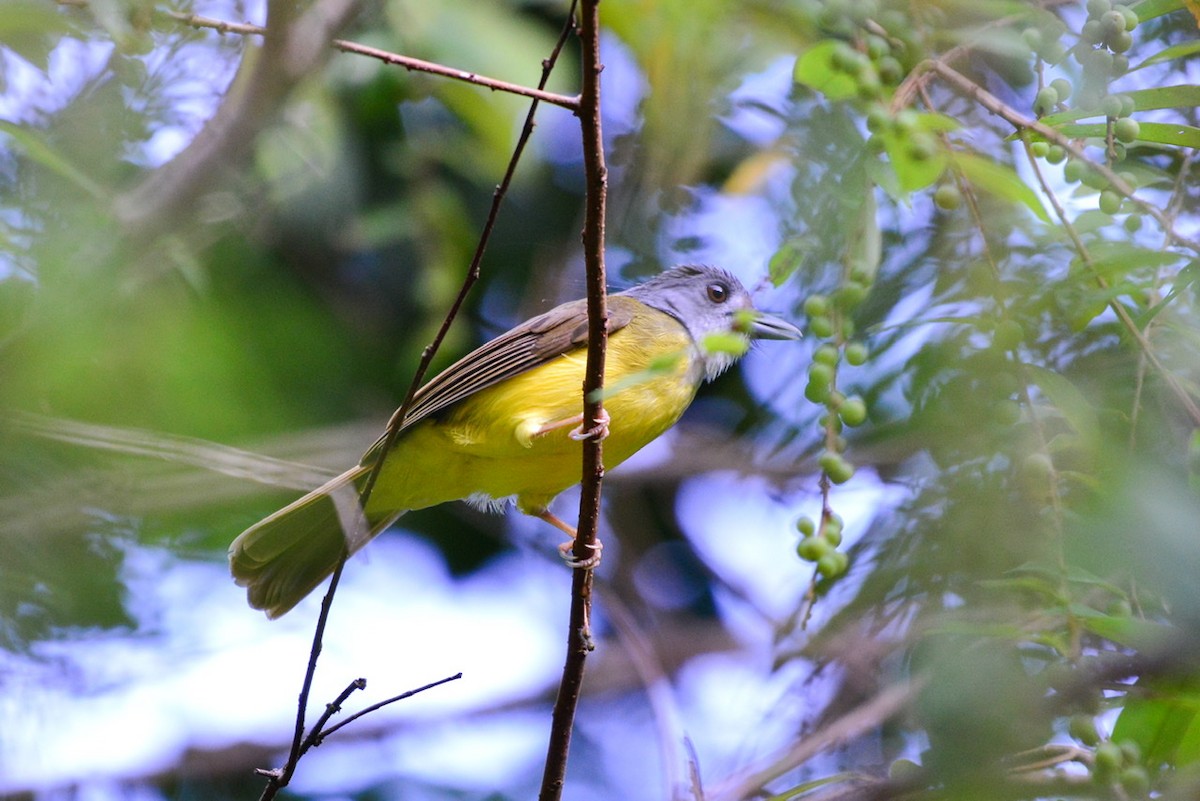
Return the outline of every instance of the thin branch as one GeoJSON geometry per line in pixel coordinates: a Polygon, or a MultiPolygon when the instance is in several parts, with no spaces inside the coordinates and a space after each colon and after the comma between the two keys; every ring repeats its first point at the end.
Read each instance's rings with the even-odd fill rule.
{"type": "Polygon", "coordinates": [[[298,705],[292,744],[285,766],[277,771],[266,772],[268,780],[259,801],[269,801],[274,798],[281,788],[287,786],[304,751],[302,747],[307,706],[318,659],[322,649],[323,637],[333,599],[345,564],[345,552],[333,571],[329,585],[323,598],[314,634],[305,676],[298,699],[298,705]]]}
{"type": "Polygon", "coordinates": [[[737,801],[757,795],[766,784],[795,768],[825,750],[849,741],[871,730],[898,714],[913,701],[924,685],[924,681],[915,679],[887,687],[872,698],[813,734],[799,740],[789,748],[769,760],[767,764],[729,781],[708,796],[709,801],[737,801]]]}
{"type": "Polygon", "coordinates": [[[389,705],[450,682],[461,679],[463,674],[459,672],[451,676],[446,677],[373,704],[354,714],[324,732],[315,726],[311,738],[313,746],[321,745],[324,739],[358,719],[389,705]]]}
{"type": "MultiPolygon", "coordinates": [[[[600,422],[605,416],[600,395],[604,382],[608,321],[604,248],[607,179],[601,121],[600,84],[599,0],[582,0],[578,33],[581,41],[582,83],[579,112],[586,186],[585,216],[582,237],[587,276],[588,348],[583,389],[583,429],[600,422]]],[[[590,568],[574,570],[566,658],[553,713],[545,767],[539,797],[540,801],[557,801],[562,796],[573,723],[581,690],[587,653],[592,649],[590,626],[593,572],[590,568]]],[[[584,439],[579,521],[574,546],[574,557],[583,563],[598,552],[597,532],[603,474],[602,435],[584,439]]]]}
{"type": "MultiPolygon", "coordinates": [[[[497,79],[372,47],[343,39],[334,39],[330,46],[339,51],[369,57],[413,71],[423,72],[469,83],[496,91],[500,91],[541,101],[577,112],[580,98],[545,91],[544,83],[534,88],[497,79]]],[[[267,31],[264,27],[248,23],[236,23],[183,12],[168,11],[162,13],[175,21],[194,28],[213,29],[223,34],[262,35],[267,31]]]]}

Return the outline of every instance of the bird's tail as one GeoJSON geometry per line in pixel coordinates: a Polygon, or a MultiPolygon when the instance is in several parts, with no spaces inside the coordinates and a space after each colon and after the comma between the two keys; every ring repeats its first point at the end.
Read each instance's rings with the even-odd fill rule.
{"type": "Polygon", "coordinates": [[[345,550],[352,554],[397,518],[401,511],[382,516],[366,516],[359,503],[359,489],[370,469],[361,465],[344,473],[245,530],[230,544],[229,557],[231,572],[238,585],[246,587],[249,605],[265,611],[268,617],[274,619],[286,613],[332,573],[345,550]]]}

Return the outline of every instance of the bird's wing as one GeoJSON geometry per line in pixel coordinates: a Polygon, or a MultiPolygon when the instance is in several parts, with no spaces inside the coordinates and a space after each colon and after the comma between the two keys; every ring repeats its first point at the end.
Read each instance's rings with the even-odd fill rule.
{"type": "MultiPolygon", "coordinates": [[[[402,427],[406,428],[449,407],[486,388],[545,363],[586,343],[588,331],[587,304],[583,299],[561,305],[523,323],[481,346],[447,368],[421,387],[416,394],[402,427]]],[[[609,297],[609,334],[627,326],[641,302],[619,295],[609,297]]],[[[368,464],[382,442],[382,437],[363,457],[362,464],[368,464]]]]}

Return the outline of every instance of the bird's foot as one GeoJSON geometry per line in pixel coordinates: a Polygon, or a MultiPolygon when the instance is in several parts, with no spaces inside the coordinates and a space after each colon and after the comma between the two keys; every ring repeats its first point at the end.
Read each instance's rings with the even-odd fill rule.
{"type": "Polygon", "coordinates": [[[582,422],[567,435],[573,440],[580,441],[595,438],[602,440],[606,438],[609,434],[609,426],[611,422],[611,418],[607,410],[602,408],[599,415],[593,420],[594,426],[584,432],[582,422]]]}

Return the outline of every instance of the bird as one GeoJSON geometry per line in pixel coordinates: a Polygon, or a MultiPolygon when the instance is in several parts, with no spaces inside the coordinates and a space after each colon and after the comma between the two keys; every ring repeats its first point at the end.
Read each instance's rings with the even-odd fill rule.
{"type": "Polygon", "coordinates": [[[688,408],[702,383],[715,379],[735,363],[752,339],[799,340],[802,331],[782,318],[755,309],[749,292],[731,272],[709,265],[680,265],[608,298],[608,343],[603,401],[605,419],[582,424],[582,390],[588,335],[587,299],[565,303],[528,320],[475,349],[420,387],[383,458],[364,509],[358,498],[388,438],[384,434],[352,468],[246,529],[228,547],[232,577],[247,591],[248,603],[273,619],[285,614],[320,584],[346,555],[352,555],[406,512],[460,499],[496,511],[513,500],[520,511],[541,518],[574,537],[574,529],[549,512],[550,500],[581,479],[581,438],[604,435],[603,466],[609,471],[669,429],[688,408]]]}

